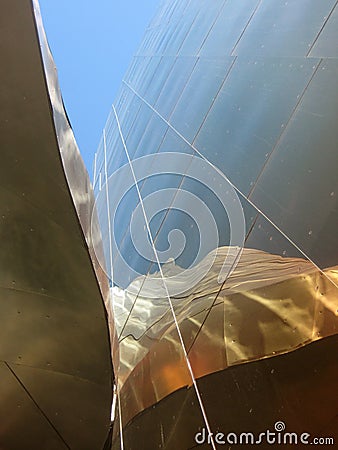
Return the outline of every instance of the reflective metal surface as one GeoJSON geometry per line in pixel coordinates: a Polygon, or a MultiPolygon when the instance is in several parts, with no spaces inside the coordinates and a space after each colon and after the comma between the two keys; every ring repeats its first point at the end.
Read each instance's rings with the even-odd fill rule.
{"type": "Polygon", "coordinates": [[[112,372],[106,315],[101,295],[108,292],[108,286],[101,269],[97,273],[101,283],[100,289],[87,245],[91,246],[89,231],[93,201],[90,185],[62,104],[54,68],[45,38],[37,2],[23,1],[4,0],[0,20],[0,51],[1,55],[0,76],[0,142],[1,154],[0,177],[0,298],[1,324],[0,331],[1,389],[0,404],[1,411],[0,444],[1,449],[98,449],[103,447],[109,430],[112,389],[112,372]]]}
{"type": "MultiPolygon", "coordinates": [[[[226,369],[198,379],[198,387],[202,393],[211,426],[215,432],[234,433],[238,436],[247,430],[257,436],[268,429],[274,432],[273,424],[282,419],[288,430],[300,435],[306,430],[313,436],[335,436],[337,428],[335,383],[338,367],[336,354],[338,339],[334,336],[277,357],[260,360],[226,369]]],[[[163,400],[146,409],[123,428],[124,447],[129,448],[211,449],[210,443],[196,444],[195,437],[197,432],[205,429],[205,424],[196,410],[196,399],[193,388],[186,387],[175,391],[163,400]]],[[[261,447],[267,448],[280,446],[261,442],[261,447]]],[[[113,448],[120,448],[118,435],[114,441],[113,448]]],[[[302,445],[288,444],[288,440],[284,448],[302,447],[302,445]]],[[[243,441],[243,445],[236,444],[235,448],[245,448],[250,446],[243,441]]],[[[227,444],[219,444],[217,448],[227,448],[227,444]]],[[[333,448],[333,444],[322,447],[333,448]]]]}
{"type": "MultiPolygon", "coordinates": [[[[184,341],[196,378],[218,371],[230,366],[283,353],[337,332],[336,314],[337,310],[336,287],[310,263],[300,258],[285,258],[249,248],[245,249],[235,270],[221,288],[215,281],[226,252],[225,247],[219,253],[207,277],[188,294],[172,300],[184,341]]],[[[116,326],[120,336],[120,361],[119,377],[123,387],[122,392],[129,392],[124,419],[127,423],[133,416],[132,410],[142,410],[179,388],[191,384],[190,379],[178,377],[182,364],[181,357],[175,362],[172,355],[180,350],[180,342],[172,336],[176,333],[173,318],[166,298],[151,300],[154,296],[152,290],[158,293],[162,281],[159,276],[158,281],[148,286],[143,285],[136,299],[125,291],[114,288],[116,326]],[[161,356],[166,363],[153,363],[161,356]]],[[[169,264],[165,271],[168,277],[179,269],[169,264]]],[[[327,270],[337,283],[337,267],[327,270]]]]}
{"type": "Polygon", "coordinates": [[[315,436],[335,436],[336,413],[338,283],[337,134],[337,76],[336,1],[295,0],[283,1],[260,0],[190,1],[165,0],[150,24],[126,75],[107,122],[97,155],[94,183],[106,262],[111,283],[112,305],[120,352],[118,361],[114,360],[118,394],[112,448],[155,449],[219,448],[214,438],[200,447],[194,438],[197,432],[263,431],[282,419],[290,432],[303,430],[315,436]],[[229,212],[234,204],[240,204],[243,216],[237,215],[235,225],[229,212]],[[243,243],[231,244],[232,234],[243,232],[243,243]],[[214,220],[211,227],[205,225],[210,215],[202,206],[207,205],[214,220]],[[196,169],[196,160],[206,165],[199,173],[196,169]],[[212,225],[217,229],[217,243],[213,241],[212,225]],[[219,277],[225,265],[228,271],[226,278],[219,277]],[[229,253],[234,257],[231,264],[225,264],[229,253]],[[193,283],[201,271],[205,276],[193,283]],[[129,191],[122,189],[131,180],[129,191]]]}

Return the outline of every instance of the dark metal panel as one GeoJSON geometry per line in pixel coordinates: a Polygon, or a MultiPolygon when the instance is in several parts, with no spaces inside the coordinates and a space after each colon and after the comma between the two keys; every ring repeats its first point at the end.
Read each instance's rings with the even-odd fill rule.
{"type": "MultiPolygon", "coordinates": [[[[74,303],[69,304],[69,294],[64,298],[56,297],[13,288],[8,289],[0,288],[1,302],[1,315],[3,323],[0,329],[0,339],[2,343],[0,353],[0,359],[5,361],[23,364],[48,371],[51,375],[55,371],[83,378],[100,385],[104,379],[109,379],[110,368],[109,360],[102,358],[99,346],[100,341],[106,338],[105,322],[104,317],[100,316],[95,308],[74,298],[74,303]]],[[[51,391],[51,400],[56,396],[51,391]]]]}
{"type": "MultiPolygon", "coordinates": [[[[4,321],[1,327],[1,358],[10,362],[30,364],[32,372],[37,368],[43,369],[44,380],[40,379],[42,389],[51,404],[56,404],[62,396],[67,397],[72,386],[64,385],[65,391],[56,391],[54,372],[62,372],[83,379],[82,399],[76,398],[79,392],[74,389],[74,401],[64,413],[64,422],[71,419],[76,403],[81,402],[84,409],[92,404],[106,418],[100,423],[88,423],[88,433],[92,433],[100,444],[105,440],[109,426],[112,376],[108,329],[102,297],[107,293],[108,284],[97,266],[97,279],[94,272],[95,256],[92,261],[87,245],[91,248],[90,226],[92,218],[93,195],[87,175],[68,122],[57,83],[56,71],[45,39],[37,2],[25,1],[2,1],[0,48],[1,55],[0,76],[0,140],[1,154],[0,177],[0,230],[2,249],[0,260],[0,315],[4,321]],[[101,387],[96,391],[88,388],[93,384],[101,387]]],[[[1,446],[5,448],[65,448],[52,437],[49,443],[45,419],[36,418],[44,413],[37,402],[33,409],[40,410],[37,415],[30,406],[21,412],[15,397],[8,397],[13,385],[4,374],[2,378],[0,407],[6,409],[2,416],[10,418],[6,427],[1,426],[0,435],[1,446]]],[[[72,432],[72,441],[81,440],[75,427],[72,432]]],[[[19,389],[25,389],[29,398],[30,392],[23,384],[19,389]]],[[[48,426],[54,432],[52,417],[48,426]]]]}
{"type": "MultiPolygon", "coordinates": [[[[82,285],[83,278],[90,267],[88,259],[88,254],[79,231],[74,235],[67,227],[50,220],[46,212],[33,205],[18,193],[16,194],[0,188],[0,209],[1,213],[0,234],[2,245],[2,251],[0,255],[0,263],[2,268],[0,272],[0,286],[40,293],[57,298],[66,298],[71,295],[75,304],[81,303],[90,306],[92,295],[97,295],[97,288],[95,284],[87,286],[82,285]],[[77,265],[79,260],[87,261],[86,265],[77,265]],[[64,270],[64,264],[68,264],[68,271],[64,270]],[[72,249],[72,255],[69,254],[69,249],[72,249]],[[57,259],[56,254],[60,255],[57,259]]],[[[71,217],[72,209],[64,201],[63,208],[67,211],[66,218],[71,217]]]]}
{"type": "Polygon", "coordinates": [[[54,371],[50,372],[22,365],[9,365],[18,379],[25,387],[46,416],[63,437],[71,449],[77,450],[102,449],[107,436],[96,432],[104,425],[108,430],[110,421],[106,414],[104,409],[110,409],[110,400],[107,395],[106,388],[98,383],[93,383],[85,379],[54,371]],[[51,386],[53,386],[54,396],[50,395],[51,386]],[[68,414],[71,409],[72,415],[68,414]]]}
{"type": "Polygon", "coordinates": [[[70,448],[47,419],[37,405],[29,395],[6,364],[0,361],[0,377],[1,381],[0,386],[0,408],[1,422],[0,443],[2,450],[14,450],[24,448],[28,450],[62,450],[70,448]]]}

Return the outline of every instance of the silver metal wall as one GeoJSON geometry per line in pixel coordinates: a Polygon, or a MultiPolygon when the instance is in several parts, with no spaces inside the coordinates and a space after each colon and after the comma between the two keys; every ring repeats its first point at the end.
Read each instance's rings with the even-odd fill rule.
{"type": "Polygon", "coordinates": [[[194,433],[203,427],[213,431],[228,427],[239,431],[249,429],[262,430],[282,417],[295,431],[308,428],[310,433],[334,429],[336,410],[332,403],[334,374],[337,375],[337,362],[332,351],[337,342],[337,244],[338,92],[337,2],[333,0],[242,0],[174,0],[163,2],[150,25],[125,77],[109,118],[95,159],[94,182],[108,274],[111,278],[114,314],[119,340],[120,358],[114,362],[118,380],[120,428],[117,420],[114,448],[193,448],[194,433]],[[217,275],[233,229],[216,196],[194,179],[191,167],[196,158],[205,163],[210,182],[220,174],[224,175],[222,191],[233,189],[243,208],[245,219],[244,245],[234,270],[222,285],[218,284],[217,275]],[[210,206],[218,231],[218,243],[209,247],[194,266],[194,258],[204,238],[199,236],[198,207],[190,218],[182,209],[184,191],[188,191],[210,206]],[[218,255],[206,277],[191,287],[186,274],[187,291],[172,296],[168,287],[173,277],[206,262],[216,249],[218,255]],[[182,230],[187,241],[183,251],[166,265],[159,256],[169,248],[169,232],[174,229],[182,230]],[[147,197],[171,189],[171,202],[157,197],[157,214],[147,216],[147,197]],[[141,210],[143,217],[134,233],[130,225],[141,210]],[[172,163],[162,157],[168,151],[176,160],[176,173],[172,163]],[[137,158],[152,154],[141,169],[137,158]],[[190,157],[191,163],[185,167],[178,153],[190,157]],[[139,251],[145,241],[149,243],[148,253],[139,251]],[[293,367],[296,360],[307,369],[293,367]]]}

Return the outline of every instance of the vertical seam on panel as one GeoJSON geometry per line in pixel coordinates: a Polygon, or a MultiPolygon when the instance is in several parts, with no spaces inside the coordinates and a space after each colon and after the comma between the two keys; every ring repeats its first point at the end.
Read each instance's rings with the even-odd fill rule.
{"type": "Polygon", "coordinates": [[[121,449],[119,450],[124,450],[124,445],[123,430],[122,415],[122,411],[120,397],[120,393],[118,387],[117,389],[117,398],[119,413],[119,423],[120,435],[120,439],[121,449]]]}
{"type": "MultiPolygon", "coordinates": [[[[107,165],[106,144],[106,139],[105,128],[103,131],[103,142],[104,150],[105,172],[105,187],[106,191],[107,211],[108,228],[109,238],[109,253],[110,273],[110,277],[112,285],[111,287],[113,287],[113,273],[112,252],[111,230],[110,205],[109,198],[108,174],[107,173],[107,165]]],[[[111,293],[109,293],[109,298],[111,301],[111,293]]],[[[112,303],[110,301],[111,307],[112,308],[113,307],[112,303]]]]}
{"type": "Polygon", "coordinates": [[[94,161],[93,176],[93,187],[95,186],[96,176],[96,172],[97,156],[97,151],[94,156],[94,161]]]}

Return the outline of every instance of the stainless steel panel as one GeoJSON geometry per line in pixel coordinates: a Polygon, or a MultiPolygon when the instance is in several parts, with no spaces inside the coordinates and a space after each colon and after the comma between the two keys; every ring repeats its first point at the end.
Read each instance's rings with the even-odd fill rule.
{"type": "Polygon", "coordinates": [[[157,152],[167,132],[168,126],[156,113],[153,113],[148,123],[142,136],[139,141],[134,157],[135,158],[149,154],[152,154],[157,152]]]}
{"type": "Polygon", "coordinates": [[[210,58],[214,57],[218,58],[223,56],[227,56],[231,54],[237,42],[240,38],[247,25],[260,2],[257,0],[241,0],[241,2],[234,0],[227,0],[222,8],[218,17],[199,52],[200,55],[210,58]]]}
{"type": "Polygon", "coordinates": [[[238,58],[233,66],[223,85],[195,141],[196,148],[221,170],[239,190],[245,194],[249,192],[277,142],[284,130],[299,100],[318,64],[318,61],[300,58],[276,58],[249,60],[238,58]]]}
{"type": "Polygon", "coordinates": [[[125,77],[125,81],[132,85],[140,94],[140,95],[144,95],[149,86],[152,81],[158,67],[162,60],[161,56],[154,56],[150,57],[145,57],[144,62],[144,66],[140,71],[139,64],[138,67],[137,75],[128,75],[125,77]]]}
{"type": "MultiPolygon", "coordinates": [[[[160,63],[147,57],[135,60],[124,86],[141,99],[147,114],[138,114],[127,136],[133,160],[142,155],[155,155],[145,172],[150,178],[139,183],[142,198],[168,188],[169,205],[159,198],[156,205],[160,211],[152,220],[140,222],[136,239],[138,243],[146,242],[148,226],[152,232],[157,256],[169,248],[169,231],[183,229],[188,244],[181,255],[172,260],[151,263],[135,249],[129,233],[118,231],[124,254],[132,266],[147,274],[138,277],[127,268],[122,289],[117,280],[112,289],[114,315],[119,338],[120,359],[116,365],[121,404],[122,437],[115,422],[112,448],[120,448],[119,439],[129,448],[194,448],[194,434],[210,423],[212,431],[264,431],[278,420],[285,420],[288,431],[333,432],[336,409],[332,402],[337,370],[335,354],[337,326],[337,266],[334,230],[336,209],[336,142],[335,61],[320,60],[323,55],[311,53],[325,36],[325,28],[334,20],[332,0],[244,1],[209,2],[202,0],[186,2],[167,1],[147,32],[138,54],[162,56],[160,63]],[[214,195],[192,181],[178,166],[179,175],[151,176],[163,151],[192,154],[196,148],[196,155],[214,164],[230,179],[238,193],[246,220],[244,249],[229,246],[229,220],[214,195]],[[196,282],[197,269],[184,273],[182,267],[190,266],[201,240],[194,222],[178,209],[185,188],[211,207],[221,238],[214,244],[209,233],[204,240],[210,246],[200,257],[201,266],[211,269],[196,282]],[[229,251],[240,256],[233,271],[223,284],[217,280],[229,251]],[[323,272],[304,255],[308,239],[312,241],[311,253],[316,248],[326,260],[323,272]],[[192,378],[201,400],[197,416],[189,410],[192,378]],[[311,229],[297,217],[304,212],[311,229]],[[196,56],[198,61],[189,75],[191,61],[196,56]],[[304,175],[308,169],[316,175],[312,180],[304,175]],[[151,118],[146,106],[155,110],[151,118]],[[205,413],[206,421],[201,420],[200,411],[205,413]],[[180,289],[171,290],[175,281],[180,289]],[[320,414],[322,398],[325,412],[320,414]],[[321,185],[328,196],[321,195],[321,185]],[[302,240],[294,239],[297,231],[302,240]]],[[[120,210],[119,223],[123,229],[128,226],[139,201],[134,190],[124,212],[120,210]]],[[[214,179],[210,164],[204,171],[210,182],[214,179]]],[[[207,214],[195,214],[205,227],[207,214]]],[[[223,182],[218,184],[223,195],[227,189],[223,182]]],[[[117,258],[114,269],[124,267],[117,258]]],[[[108,126],[116,119],[109,118],[108,126]]]]}
{"type": "Polygon", "coordinates": [[[276,0],[272,2],[268,0],[262,0],[235,48],[232,53],[235,55],[245,56],[294,57],[306,56],[332,9],[336,0],[328,0],[319,2],[311,0],[276,0]]]}
{"type": "Polygon", "coordinates": [[[192,71],[197,61],[197,57],[178,57],[167,79],[164,83],[160,94],[154,106],[154,107],[163,117],[168,118],[170,115],[181,93],[189,79],[192,71]]]}
{"type": "MultiPolygon", "coordinates": [[[[195,20],[200,8],[200,4],[197,2],[193,2],[189,1],[187,9],[182,9],[182,13],[177,12],[174,19],[170,22],[168,27],[169,31],[169,39],[167,39],[166,46],[160,47],[158,48],[164,55],[169,56],[175,56],[179,55],[180,50],[195,20]]],[[[161,34],[163,36],[163,30],[161,34]]]]}
{"type": "Polygon", "coordinates": [[[141,107],[138,113],[135,117],[135,120],[132,126],[128,135],[124,136],[126,144],[130,157],[133,158],[135,154],[140,141],[147,127],[153,113],[153,111],[146,104],[142,103],[141,107]]]}
{"type": "Polygon", "coordinates": [[[199,9],[197,15],[191,28],[181,47],[179,52],[180,56],[188,56],[197,55],[202,46],[204,42],[207,38],[211,30],[223,7],[226,2],[225,0],[216,0],[212,2],[209,2],[207,9],[203,3],[204,2],[199,2],[199,9]]]}
{"type": "Polygon", "coordinates": [[[151,245],[147,244],[147,258],[143,257],[135,247],[136,244],[140,248],[145,247],[145,238],[146,232],[142,226],[142,231],[132,239],[129,230],[125,233],[122,241],[119,246],[119,252],[115,251],[116,255],[113,262],[114,276],[114,281],[118,286],[126,289],[130,284],[136,278],[141,274],[147,273],[151,264],[151,261],[156,261],[151,245]]]}
{"type": "Polygon", "coordinates": [[[106,172],[109,180],[109,174],[113,173],[121,167],[128,163],[128,159],[125,152],[123,144],[120,137],[117,125],[111,128],[111,131],[106,134],[105,138],[106,156],[106,160],[103,168],[103,172],[105,176],[102,182],[103,189],[105,189],[104,185],[106,184],[106,172]],[[109,151],[106,150],[109,149],[109,151]]]}
{"type": "Polygon", "coordinates": [[[314,77],[309,85],[299,106],[287,128],[278,146],[272,155],[260,177],[250,198],[261,209],[292,239],[296,242],[307,255],[323,268],[337,264],[338,245],[336,224],[338,215],[337,208],[337,176],[338,158],[336,148],[338,140],[337,125],[338,109],[335,95],[338,91],[337,79],[338,65],[337,60],[328,60],[321,63],[314,77]]]}
{"type": "Polygon", "coordinates": [[[133,124],[135,120],[135,117],[139,111],[142,104],[141,100],[131,92],[127,92],[132,95],[132,99],[128,105],[123,105],[122,112],[121,116],[120,114],[119,116],[121,121],[121,126],[122,132],[124,136],[128,136],[130,129],[133,124]]]}
{"type": "Polygon", "coordinates": [[[338,8],[336,4],[324,25],[309,54],[310,57],[333,58],[338,58],[338,8]]]}
{"type": "Polygon", "coordinates": [[[184,88],[182,95],[178,98],[173,112],[170,118],[170,122],[176,130],[182,134],[189,142],[192,142],[211,106],[222,84],[224,77],[234,60],[232,57],[221,59],[211,59],[203,57],[199,59],[188,82],[184,88]]]}
{"type": "Polygon", "coordinates": [[[144,97],[148,103],[153,104],[155,103],[162,89],[163,84],[168,77],[174,65],[176,58],[172,56],[165,56],[167,57],[162,57],[159,64],[154,72],[153,76],[150,83],[148,83],[147,87],[144,92],[144,97]]]}

